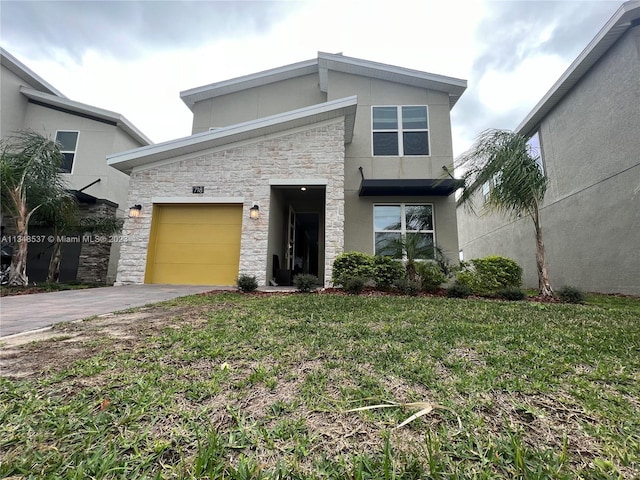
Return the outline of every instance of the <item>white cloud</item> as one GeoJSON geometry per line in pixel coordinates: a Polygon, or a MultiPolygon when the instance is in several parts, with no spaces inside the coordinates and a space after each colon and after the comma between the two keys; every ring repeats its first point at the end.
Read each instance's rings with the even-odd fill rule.
{"type": "MultiPolygon", "coordinates": [[[[513,70],[508,72],[494,71],[487,72],[477,86],[480,100],[488,112],[504,112],[514,108],[519,110],[533,105],[545,94],[566,68],[567,61],[554,55],[541,55],[532,58],[528,58],[513,70]]],[[[515,124],[510,128],[515,128],[515,124]]]]}
{"type": "MultiPolygon", "coordinates": [[[[188,135],[191,130],[191,113],[179,98],[180,91],[254,72],[312,58],[321,50],[466,79],[470,85],[452,113],[455,155],[467,148],[475,135],[487,127],[513,128],[542,96],[574,58],[576,48],[586,45],[583,40],[570,42],[566,36],[584,30],[581,26],[563,23],[572,12],[581,12],[581,19],[589,18],[589,28],[603,24],[611,10],[591,2],[580,4],[550,2],[547,9],[538,2],[504,2],[465,0],[453,3],[446,1],[380,1],[319,1],[274,3],[264,27],[256,28],[261,20],[255,17],[245,29],[235,9],[220,9],[220,18],[235,18],[231,35],[207,35],[200,30],[208,24],[202,19],[192,23],[193,33],[185,17],[179,43],[165,42],[157,46],[147,38],[142,38],[136,55],[129,58],[109,49],[109,42],[94,41],[79,54],[78,45],[46,44],[36,34],[29,45],[24,44],[26,35],[2,39],[6,48],[54,86],[73,99],[123,114],[156,142],[188,135]],[[525,22],[535,21],[535,27],[520,32],[509,19],[525,22]],[[515,45],[505,45],[504,38],[518,38],[515,45]],[[45,49],[49,56],[32,54],[45,49]],[[574,44],[573,51],[566,53],[569,44],[574,44]],[[557,40],[559,31],[567,34],[557,40]],[[557,25],[571,25],[558,30],[557,25]]],[[[141,5],[150,18],[159,18],[159,25],[146,24],[147,31],[156,32],[177,9],[159,1],[155,11],[147,4],[141,5]]],[[[209,13],[217,9],[215,1],[201,11],[209,13]]],[[[135,38],[135,32],[129,32],[129,41],[135,38]]],[[[97,21],[96,12],[88,21],[97,21]]],[[[84,10],[78,9],[78,20],[84,10]]]]}

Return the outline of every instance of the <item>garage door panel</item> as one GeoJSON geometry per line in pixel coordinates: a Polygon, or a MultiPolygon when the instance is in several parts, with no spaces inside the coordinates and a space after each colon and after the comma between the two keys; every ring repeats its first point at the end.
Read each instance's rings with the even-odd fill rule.
{"type": "Polygon", "coordinates": [[[213,244],[209,245],[193,244],[181,245],[183,244],[163,244],[156,247],[155,263],[170,263],[174,264],[178,263],[193,264],[197,263],[218,265],[221,264],[233,264],[238,265],[239,255],[235,255],[231,253],[234,249],[235,244],[213,244]]]}
{"type": "Polygon", "coordinates": [[[158,205],[154,206],[145,280],[148,283],[234,285],[238,275],[242,219],[242,205],[183,204],[185,205],[158,205]]]}
{"type": "Polygon", "coordinates": [[[154,283],[177,284],[212,285],[234,285],[238,275],[238,265],[233,265],[212,267],[208,265],[189,265],[187,269],[183,266],[172,264],[156,264],[154,270],[154,283]]]}
{"type": "Polygon", "coordinates": [[[157,230],[157,244],[164,244],[168,243],[181,244],[210,244],[214,243],[235,244],[239,244],[241,236],[241,231],[238,226],[204,225],[199,224],[193,225],[179,224],[160,224],[157,230]]]}
{"type": "Polygon", "coordinates": [[[241,225],[241,215],[237,214],[240,207],[234,205],[230,206],[224,206],[218,205],[214,207],[216,213],[212,212],[212,207],[208,205],[186,205],[184,206],[171,207],[165,211],[166,206],[162,206],[162,214],[160,220],[161,224],[185,224],[189,225],[198,224],[202,224],[206,225],[211,224],[212,221],[219,225],[241,225]]]}

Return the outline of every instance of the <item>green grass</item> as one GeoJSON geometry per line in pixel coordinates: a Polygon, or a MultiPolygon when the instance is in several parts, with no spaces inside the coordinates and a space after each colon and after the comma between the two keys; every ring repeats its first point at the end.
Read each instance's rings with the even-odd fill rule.
{"type": "MultiPolygon", "coordinates": [[[[135,324],[137,340],[103,342],[105,349],[82,356],[72,363],[52,365],[44,374],[22,379],[0,378],[0,477],[49,478],[236,478],[338,479],[487,478],[557,479],[574,478],[636,478],[640,476],[640,303],[637,299],[589,297],[586,305],[549,304],[432,298],[301,295],[250,296],[226,293],[212,296],[192,296],[158,305],[153,322],[135,324]],[[394,408],[353,412],[346,410],[386,402],[432,402],[443,406],[399,429],[394,428],[415,411],[394,408]]],[[[36,355],[39,347],[31,344],[23,355],[36,355]]]]}

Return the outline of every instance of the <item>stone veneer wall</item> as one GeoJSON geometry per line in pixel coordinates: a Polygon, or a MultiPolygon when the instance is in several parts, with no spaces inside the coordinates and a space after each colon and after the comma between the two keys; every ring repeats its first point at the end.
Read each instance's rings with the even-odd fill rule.
{"type": "MultiPolygon", "coordinates": [[[[79,257],[76,279],[81,282],[89,283],[106,284],[111,248],[111,242],[102,239],[108,239],[110,235],[99,235],[101,241],[83,242],[79,257]]],[[[99,200],[94,204],[81,204],[80,208],[83,217],[115,217],[117,205],[99,200]]],[[[97,238],[94,234],[93,238],[97,238]]]]}
{"type": "Polygon", "coordinates": [[[271,187],[270,182],[275,179],[326,179],[325,242],[325,285],[330,283],[334,258],[342,252],[344,237],[344,119],[340,118],[257,140],[244,142],[229,148],[203,151],[181,157],[174,161],[131,172],[129,188],[129,204],[139,204],[143,206],[140,218],[126,218],[122,236],[127,240],[122,244],[116,285],[144,283],[148,244],[152,219],[152,198],[157,197],[181,197],[194,201],[200,197],[203,203],[213,203],[207,199],[226,198],[243,198],[242,232],[239,270],[241,274],[255,275],[260,285],[266,285],[267,251],[271,187]],[[256,202],[260,207],[260,218],[253,221],[249,219],[249,210],[256,202]],[[200,195],[192,194],[193,185],[203,185],[205,194],[200,195]]]}

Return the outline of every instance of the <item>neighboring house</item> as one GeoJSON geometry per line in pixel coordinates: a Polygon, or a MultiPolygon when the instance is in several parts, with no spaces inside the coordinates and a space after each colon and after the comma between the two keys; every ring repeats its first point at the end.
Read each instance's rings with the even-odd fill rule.
{"type": "Polygon", "coordinates": [[[180,96],[193,113],[193,136],[109,156],[108,164],[130,175],[129,204],[141,205],[140,216],[126,220],[117,283],[172,283],[233,285],[239,274],[255,275],[262,286],[272,281],[285,286],[296,272],[314,273],[325,285],[330,282],[333,260],[344,251],[379,252],[385,241],[406,233],[419,235],[424,244],[434,243],[455,260],[458,248],[453,179],[441,179],[444,167],[453,167],[450,111],[467,87],[464,80],[334,54],[318,53],[318,58],[185,91],[180,96]]]}
{"type": "MultiPolygon", "coordinates": [[[[640,1],[632,1],[623,4],[516,130],[539,145],[543,168],[550,181],[541,213],[543,231],[552,284],[557,288],[564,285],[576,286],[586,291],[640,295],[640,1]]],[[[516,259],[524,269],[524,282],[527,287],[537,287],[533,226],[529,217],[510,221],[499,215],[474,216],[460,208],[458,215],[461,249],[466,260],[492,254],[502,254],[516,259]]]]}
{"type": "MultiPolygon", "coordinates": [[[[0,127],[3,140],[27,128],[33,130],[60,142],[65,159],[62,173],[79,201],[83,214],[91,216],[117,215],[122,217],[127,210],[128,175],[107,165],[106,154],[147,145],[152,142],[120,114],[70,100],[5,50],[0,48],[1,62],[1,110],[0,127]]],[[[67,242],[63,247],[62,281],[75,280],[98,282],[114,282],[119,244],[89,243],[84,244],[67,242]]],[[[45,242],[29,246],[28,274],[30,281],[45,281],[52,244],[45,242]]],[[[34,226],[29,233],[44,233],[38,227],[34,226]]],[[[10,222],[5,217],[2,224],[10,231],[10,222]]]]}

